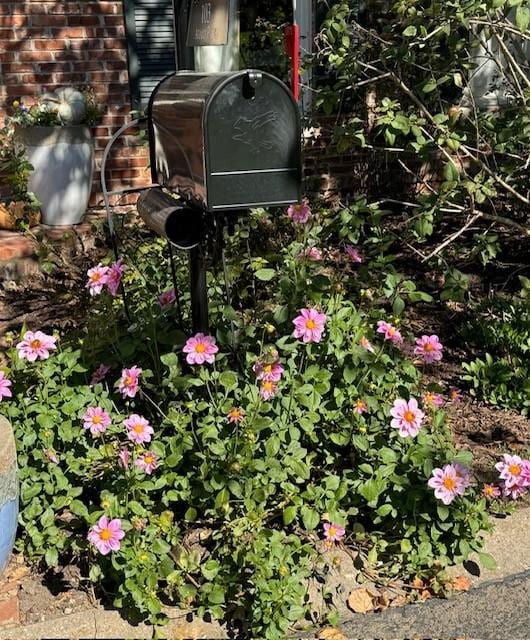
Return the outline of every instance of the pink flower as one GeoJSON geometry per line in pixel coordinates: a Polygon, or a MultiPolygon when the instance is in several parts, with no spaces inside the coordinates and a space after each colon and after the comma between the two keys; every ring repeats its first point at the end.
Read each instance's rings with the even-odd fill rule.
{"type": "Polygon", "coordinates": [[[235,424],[239,424],[244,420],[245,416],[245,412],[241,408],[237,407],[233,407],[227,414],[227,418],[228,422],[235,424]]]}
{"type": "Polygon", "coordinates": [[[94,296],[100,294],[105,284],[107,284],[108,278],[109,267],[103,266],[100,262],[97,266],[93,267],[87,271],[88,280],[85,286],[89,289],[90,296],[94,296]]]}
{"type": "Polygon", "coordinates": [[[426,392],[423,397],[423,400],[425,404],[431,407],[439,407],[444,404],[444,400],[442,395],[438,393],[432,392],[426,392]]]}
{"type": "Polygon", "coordinates": [[[300,315],[296,317],[293,321],[295,328],[293,334],[295,338],[302,338],[304,343],[314,342],[319,343],[321,340],[327,318],[325,314],[319,313],[316,309],[308,308],[300,309],[300,315]]]}
{"type": "Polygon", "coordinates": [[[118,463],[123,469],[127,469],[129,465],[130,457],[130,453],[128,449],[124,448],[122,448],[119,453],[118,456],[118,463]]]}
{"type": "Polygon", "coordinates": [[[157,468],[158,464],[158,458],[157,454],[151,451],[149,451],[140,455],[135,461],[135,465],[148,475],[151,475],[153,471],[157,468]]]}
{"type": "Polygon", "coordinates": [[[110,551],[118,551],[121,545],[120,541],[124,538],[125,534],[121,526],[121,520],[117,519],[109,520],[106,516],[102,516],[98,521],[89,531],[87,538],[90,543],[103,555],[107,555],[110,551]]]}
{"type": "Polygon", "coordinates": [[[19,358],[28,360],[30,362],[36,361],[37,359],[44,360],[48,358],[50,354],[49,352],[56,349],[56,338],[39,331],[34,332],[28,331],[24,335],[23,340],[16,345],[17,352],[18,351],[19,358]]]}
{"type": "Polygon", "coordinates": [[[56,452],[50,449],[46,449],[45,451],[44,449],[44,454],[48,461],[54,464],[58,464],[59,463],[59,459],[57,455],[56,456],[56,452]]]}
{"type": "Polygon", "coordinates": [[[377,332],[384,334],[384,339],[389,340],[395,344],[399,345],[403,343],[403,339],[401,333],[397,328],[390,324],[385,321],[378,321],[377,326],[377,332]]]}
{"type": "Polygon", "coordinates": [[[450,504],[458,495],[462,495],[465,489],[454,465],[448,464],[441,468],[437,468],[433,469],[431,477],[428,482],[428,486],[434,489],[434,496],[439,499],[446,505],[450,504]]]}
{"type": "Polygon", "coordinates": [[[276,394],[277,390],[277,385],[273,381],[269,380],[263,380],[260,389],[260,395],[264,400],[268,400],[276,394]]]}
{"type": "Polygon", "coordinates": [[[513,498],[511,500],[515,500],[519,498],[527,492],[527,487],[516,485],[509,487],[508,488],[505,484],[502,491],[504,496],[513,498]]]}
{"type": "Polygon", "coordinates": [[[111,419],[108,413],[100,407],[89,407],[83,417],[84,424],[83,425],[84,429],[89,430],[93,436],[105,432],[111,423],[111,419]]]}
{"type": "Polygon", "coordinates": [[[460,482],[462,491],[464,491],[471,483],[471,476],[470,472],[468,468],[458,463],[454,462],[453,467],[460,482]]]}
{"type": "Polygon", "coordinates": [[[403,399],[396,399],[390,413],[393,417],[391,423],[391,427],[399,430],[399,434],[403,437],[415,437],[419,431],[425,414],[419,409],[416,399],[412,398],[408,402],[403,399]]]}
{"type": "Polygon", "coordinates": [[[358,414],[361,415],[367,411],[367,405],[365,401],[361,399],[358,399],[355,404],[353,411],[358,414]]]}
{"type": "Polygon", "coordinates": [[[303,199],[301,203],[290,205],[287,212],[288,217],[295,223],[303,224],[307,223],[311,215],[311,209],[308,203],[308,199],[303,199]]]}
{"type": "Polygon", "coordinates": [[[489,499],[494,499],[500,497],[501,491],[499,487],[495,485],[491,484],[483,484],[482,495],[489,499]]]}
{"type": "Polygon", "coordinates": [[[270,361],[258,359],[254,365],[253,368],[257,380],[267,380],[277,382],[280,380],[284,372],[284,368],[277,359],[270,361]]]}
{"type": "Polygon", "coordinates": [[[161,309],[165,309],[176,302],[176,293],[174,287],[161,293],[158,299],[158,302],[161,308],[161,309]]]}
{"type": "Polygon", "coordinates": [[[323,256],[322,255],[322,251],[316,247],[308,247],[298,254],[297,258],[301,260],[306,259],[310,261],[317,262],[321,261],[323,256]]]}
{"type": "Polygon", "coordinates": [[[425,362],[429,364],[442,359],[443,344],[442,346],[437,335],[424,335],[420,338],[416,339],[416,346],[413,353],[422,357],[425,362]]]}
{"type": "Polygon", "coordinates": [[[462,399],[462,394],[461,390],[453,386],[450,389],[449,395],[451,402],[455,402],[456,403],[461,401],[462,399]]]}
{"type": "Polygon", "coordinates": [[[107,282],[106,282],[108,289],[112,296],[116,296],[121,283],[122,277],[126,269],[121,258],[119,260],[112,264],[108,270],[107,277],[107,282]]]}
{"type": "Polygon", "coordinates": [[[359,343],[362,348],[369,352],[374,353],[374,349],[370,341],[364,336],[363,335],[360,339],[359,343]]]}
{"type": "Polygon", "coordinates": [[[151,437],[154,431],[149,422],[143,417],[137,414],[133,414],[127,418],[123,423],[127,430],[127,437],[136,444],[139,445],[151,441],[151,437]]]}
{"type": "Polygon", "coordinates": [[[98,368],[92,375],[90,386],[93,386],[103,381],[110,369],[110,367],[104,364],[100,364],[98,368]]]}
{"type": "Polygon", "coordinates": [[[327,542],[337,542],[341,540],[345,534],[345,528],[337,524],[325,522],[323,526],[324,530],[324,536],[327,542]]]}
{"type": "Polygon", "coordinates": [[[136,366],[123,369],[121,378],[118,384],[118,388],[124,398],[128,397],[130,398],[134,398],[138,392],[139,378],[142,373],[142,369],[136,366]]]}
{"type": "Polygon", "coordinates": [[[0,371],[0,402],[4,398],[12,398],[12,392],[10,388],[9,388],[13,383],[5,376],[4,372],[0,371]]]}
{"type": "Polygon", "coordinates": [[[201,365],[205,363],[212,364],[215,359],[215,355],[219,350],[216,344],[214,337],[202,333],[198,333],[194,336],[189,338],[183,348],[183,352],[188,354],[186,358],[187,363],[191,365],[201,365]]]}
{"type": "Polygon", "coordinates": [[[348,255],[352,261],[352,262],[357,263],[359,264],[363,262],[364,258],[363,257],[359,252],[357,248],[352,245],[348,244],[346,245],[345,246],[345,250],[348,255]]]}
{"type": "Polygon", "coordinates": [[[525,486],[526,482],[526,461],[522,460],[518,455],[503,454],[504,460],[497,463],[495,467],[499,472],[500,479],[504,481],[506,488],[510,488],[516,486],[520,487],[525,486]]]}

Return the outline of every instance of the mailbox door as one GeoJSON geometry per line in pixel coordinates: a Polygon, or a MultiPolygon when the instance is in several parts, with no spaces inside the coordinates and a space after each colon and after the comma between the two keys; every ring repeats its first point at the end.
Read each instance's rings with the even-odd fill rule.
{"type": "Polygon", "coordinates": [[[207,205],[209,211],[289,204],[300,200],[301,176],[301,136],[299,111],[290,91],[281,81],[267,73],[256,71],[245,71],[237,74],[232,74],[218,83],[208,99],[204,113],[205,154],[207,205]]]}

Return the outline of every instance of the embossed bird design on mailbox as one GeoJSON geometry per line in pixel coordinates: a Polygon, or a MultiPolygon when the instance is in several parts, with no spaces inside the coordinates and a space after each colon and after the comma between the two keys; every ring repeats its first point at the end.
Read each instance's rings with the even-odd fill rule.
{"type": "Polygon", "coordinates": [[[250,146],[253,153],[258,153],[261,148],[269,150],[273,148],[274,142],[271,138],[263,137],[262,133],[267,130],[268,125],[278,120],[277,112],[271,111],[259,114],[251,119],[244,117],[239,117],[234,124],[234,128],[237,133],[233,135],[233,139],[250,146]]]}

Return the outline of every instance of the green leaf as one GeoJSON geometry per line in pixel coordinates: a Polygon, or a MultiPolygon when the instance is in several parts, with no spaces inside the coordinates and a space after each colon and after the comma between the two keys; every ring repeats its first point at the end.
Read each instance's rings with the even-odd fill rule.
{"type": "Polygon", "coordinates": [[[413,25],[409,25],[403,32],[404,37],[412,37],[416,36],[417,32],[417,28],[413,25]]]}
{"type": "Polygon", "coordinates": [[[316,528],[320,522],[320,518],[319,514],[316,510],[304,505],[301,509],[301,514],[303,521],[304,526],[306,530],[312,530],[316,528]]]}
{"type": "Polygon", "coordinates": [[[263,268],[265,269],[260,269],[256,271],[254,275],[258,280],[265,281],[269,281],[273,279],[276,274],[276,270],[269,268],[263,268]]]}
{"type": "Polygon", "coordinates": [[[409,539],[402,539],[400,545],[400,546],[402,553],[410,553],[412,550],[412,545],[409,539]]]}
{"type": "Polygon", "coordinates": [[[229,390],[237,388],[238,384],[238,380],[237,376],[234,372],[230,371],[223,371],[219,377],[219,381],[222,386],[229,390]]]}
{"type": "Polygon", "coordinates": [[[46,550],[45,557],[46,564],[50,567],[55,567],[58,563],[58,551],[55,547],[51,547],[46,550]]]}
{"type": "Polygon", "coordinates": [[[446,163],[444,170],[444,179],[449,182],[456,182],[459,180],[460,176],[459,172],[455,164],[451,161],[446,163]]]}
{"type": "Polygon", "coordinates": [[[292,522],[293,522],[296,517],[297,513],[297,508],[294,506],[289,506],[283,510],[283,519],[284,525],[288,525],[292,522]]]}
{"type": "Polygon", "coordinates": [[[478,557],[479,555],[479,560],[481,564],[485,569],[493,571],[498,567],[494,558],[491,554],[483,552],[479,552],[478,557]]]}
{"type": "Polygon", "coordinates": [[[376,501],[379,496],[384,490],[386,487],[386,483],[382,480],[378,478],[374,478],[368,480],[362,484],[359,490],[362,496],[366,499],[368,503],[376,501]]]}
{"type": "Polygon", "coordinates": [[[515,17],[515,22],[517,26],[522,32],[526,32],[530,23],[530,7],[522,5],[517,7],[515,17]]]}
{"type": "Polygon", "coordinates": [[[204,576],[208,581],[212,581],[217,575],[220,569],[220,565],[218,561],[213,559],[210,559],[201,565],[201,571],[204,576]]]}

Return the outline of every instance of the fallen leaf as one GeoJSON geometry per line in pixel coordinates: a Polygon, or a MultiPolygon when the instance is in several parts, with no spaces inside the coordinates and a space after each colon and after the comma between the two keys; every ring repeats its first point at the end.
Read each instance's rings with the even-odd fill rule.
{"type": "Polygon", "coordinates": [[[426,600],[431,598],[432,596],[431,592],[427,590],[423,590],[420,595],[420,597],[422,600],[426,600]]]}
{"type": "Polygon", "coordinates": [[[348,606],[356,613],[366,613],[374,610],[374,604],[372,598],[366,588],[358,588],[350,593],[347,602],[348,606]]]}
{"type": "Polygon", "coordinates": [[[452,589],[456,591],[468,591],[471,585],[471,581],[468,577],[463,575],[459,575],[454,578],[451,583],[452,589]]]}
{"type": "Polygon", "coordinates": [[[348,640],[348,638],[339,630],[333,627],[327,627],[320,630],[316,636],[318,640],[348,640]]]}
{"type": "Polygon", "coordinates": [[[413,581],[412,582],[412,587],[416,589],[422,589],[424,586],[424,581],[419,577],[415,577],[413,581]]]}
{"type": "Polygon", "coordinates": [[[408,602],[407,598],[403,595],[399,595],[391,601],[390,606],[391,607],[405,606],[408,602]]]}

